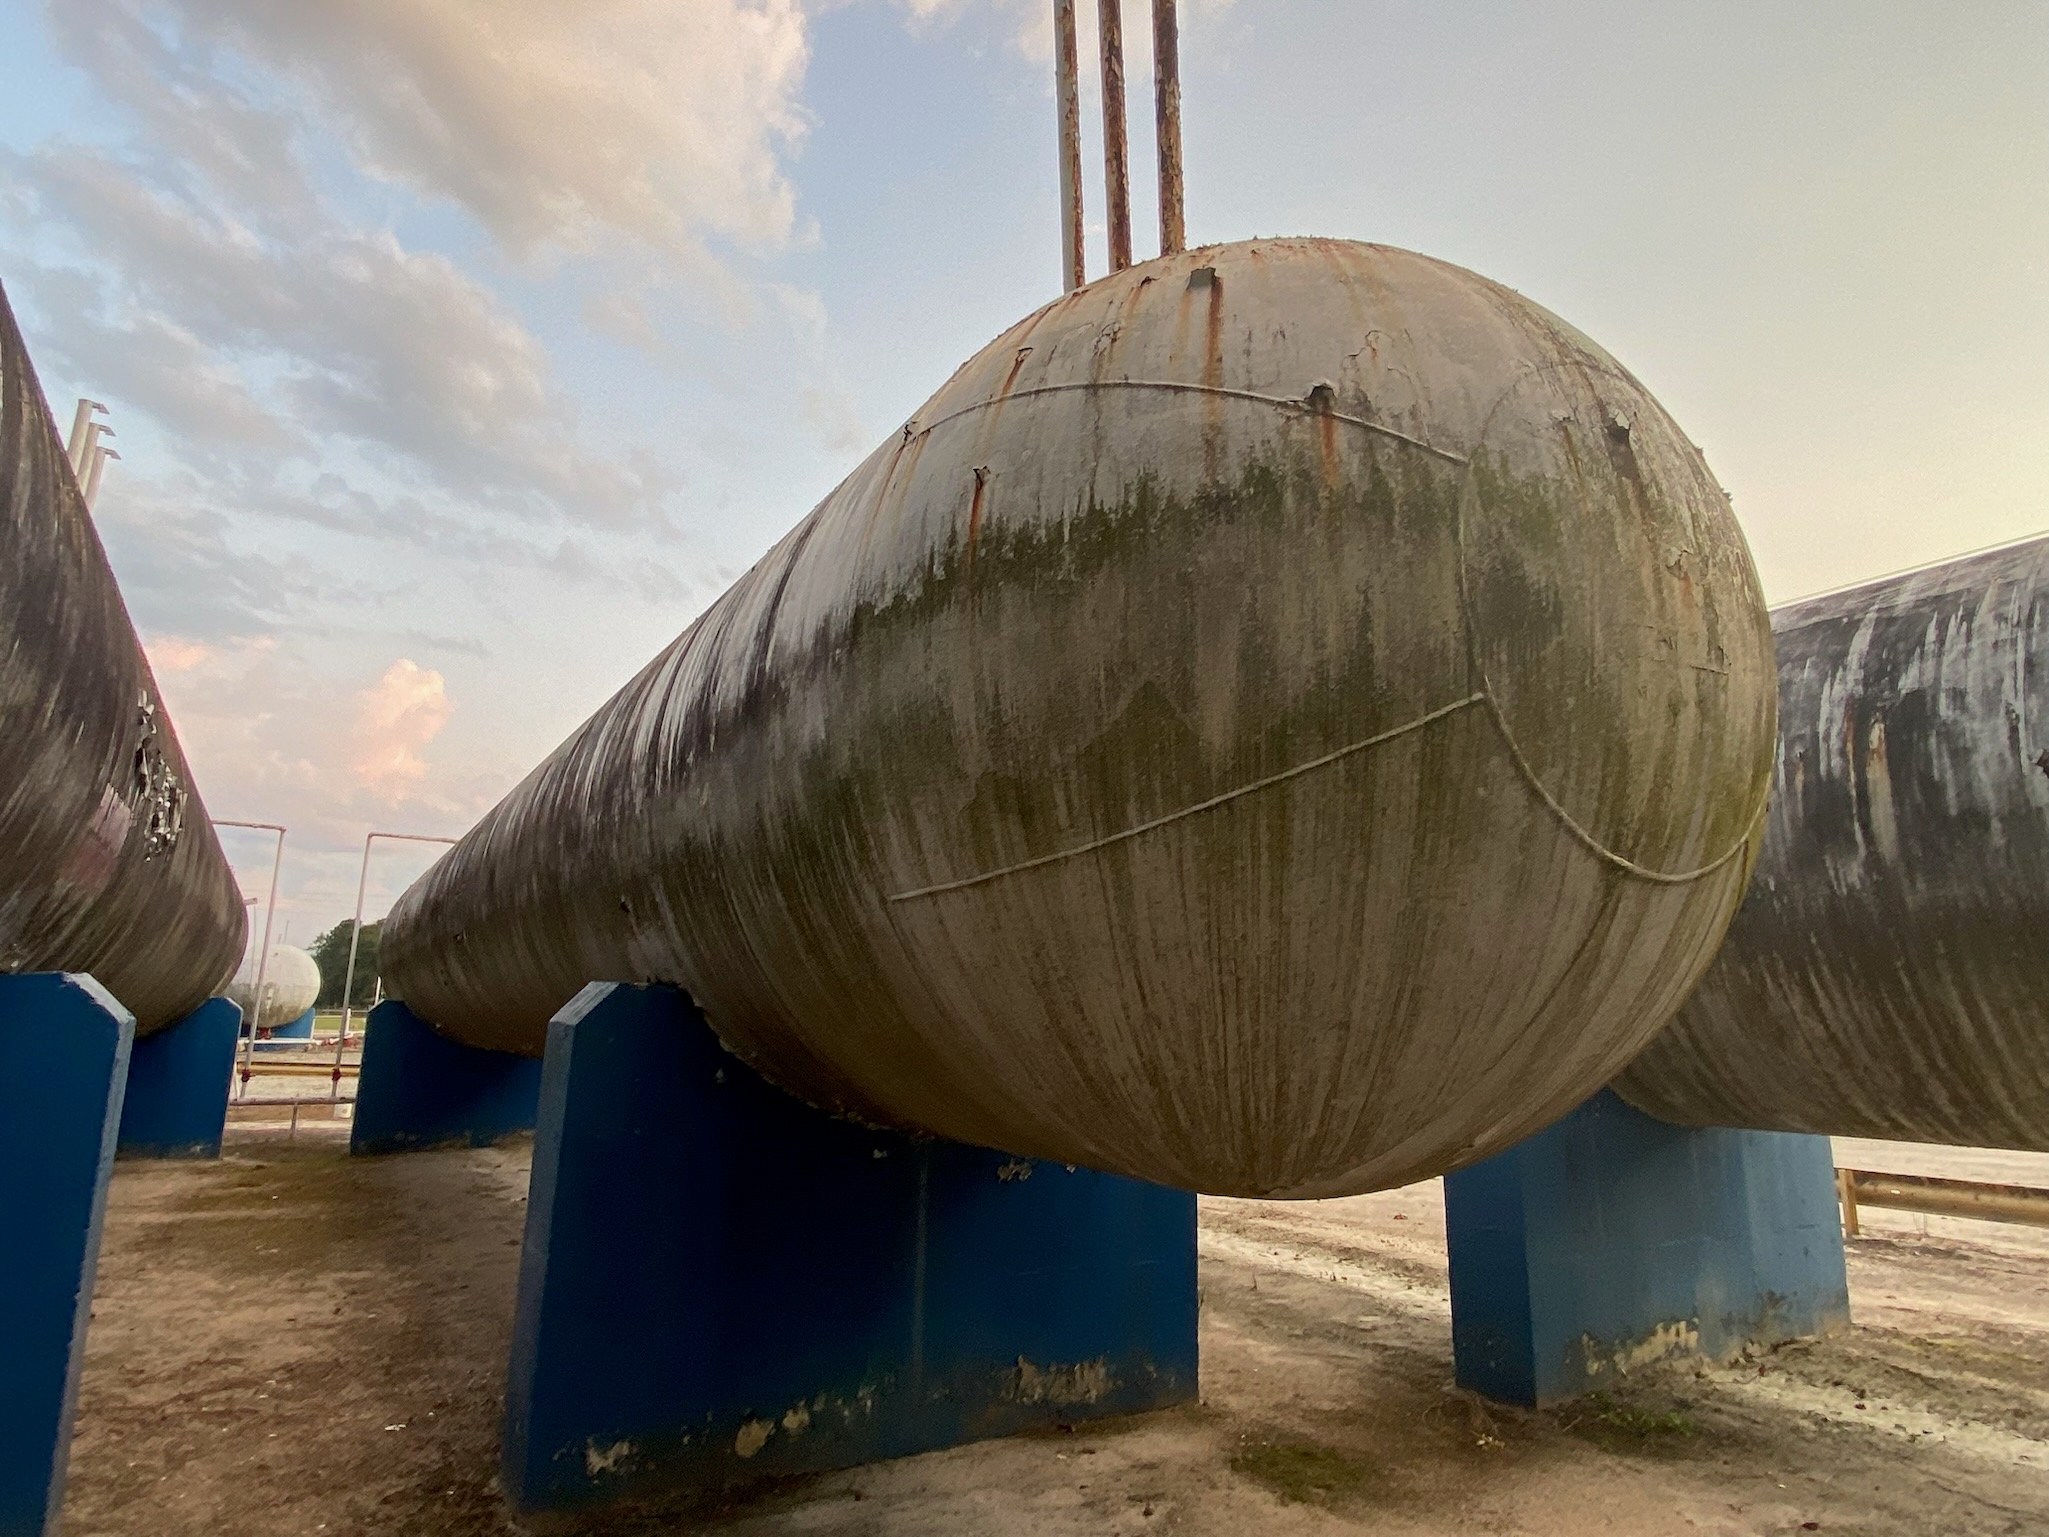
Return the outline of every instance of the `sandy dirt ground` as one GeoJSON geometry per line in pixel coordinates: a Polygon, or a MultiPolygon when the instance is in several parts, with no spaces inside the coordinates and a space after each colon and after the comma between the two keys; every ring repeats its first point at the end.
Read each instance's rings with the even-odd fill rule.
{"type": "MultiPolygon", "coordinates": [[[[1872,1211],[1850,1252],[1855,1328],[1718,1367],[1673,1363],[1635,1373],[1607,1395],[1536,1414],[1490,1406],[1453,1390],[1439,1187],[1310,1204],[1202,1203],[1203,1402],[1108,1427],[1038,1434],[754,1490],[714,1501],[515,1524],[494,1491],[497,1422],[526,1183],[525,1147],[350,1162],[336,1126],[302,1126],[297,1136],[238,1124],[218,1165],[119,1165],[112,1189],[66,1509],[70,1537],[301,1537],[314,1533],[505,1537],[528,1529],[571,1537],[685,1531],[896,1537],[1058,1537],[1063,1534],[1647,1536],[1818,1532],[1882,1537],[2036,1537],[2049,1532],[2049,1232],[1872,1211]]],[[[1839,1163],[2049,1184],[2049,1160],[1840,1147],[1839,1163]]]]}

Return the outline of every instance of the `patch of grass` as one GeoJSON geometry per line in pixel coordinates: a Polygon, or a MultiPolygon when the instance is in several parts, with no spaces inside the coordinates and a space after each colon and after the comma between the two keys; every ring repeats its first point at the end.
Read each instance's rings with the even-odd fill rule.
{"type": "Polygon", "coordinates": [[[1655,1410],[1618,1402],[1605,1392],[1595,1392],[1570,1407],[1562,1421],[1563,1427],[1611,1450],[1677,1449],[1675,1444],[1695,1435],[1695,1426],[1689,1417],[1676,1410],[1655,1410]]]}
{"type": "Polygon", "coordinates": [[[1282,1499],[1297,1503],[1334,1505],[1364,1489],[1373,1470],[1328,1447],[1312,1442],[1247,1442],[1232,1455],[1231,1471],[1256,1483],[1282,1499]]]}

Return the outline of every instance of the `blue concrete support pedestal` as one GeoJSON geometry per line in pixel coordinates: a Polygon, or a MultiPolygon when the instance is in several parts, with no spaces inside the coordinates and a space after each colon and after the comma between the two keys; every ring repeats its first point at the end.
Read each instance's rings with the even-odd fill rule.
{"type": "Polygon", "coordinates": [[[221,1150],[241,1020],[240,1008],[228,999],[215,997],[172,1024],[135,1040],[129,1065],[127,1089],[120,1121],[118,1152],[121,1157],[170,1158],[218,1158],[221,1150]]]}
{"type": "Polygon", "coordinates": [[[1848,1322],[1848,1294],[1830,1145],[1826,1137],[1674,1126],[1639,1113],[1605,1090],[1552,1126],[1493,1158],[1444,1179],[1456,1377],[1459,1385],[1503,1401],[1539,1406],[1608,1384],[1634,1366],[1679,1353],[1727,1359],[1743,1347],[1819,1333],[1848,1322]]]}
{"type": "Polygon", "coordinates": [[[370,1154],[420,1150],[440,1146],[483,1146],[533,1128],[542,1067],[537,1059],[473,1048],[436,1033],[399,1001],[385,1001],[371,1011],[367,1024],[350,1139],[351,1153],[370,1154]]]}
{"type": "Polygon", "coordinates": [[[312,1037],[316,1012],[310,1007],[293,1019],[272,1029],[266,1034],[259,1036],[253,1043],[255,1050],[268,1051],[296,1049],[312,1037]]]}
{"type": "Polygon", "coordinates": [[[271,1040],[306,1040],[312,1037],[315,1022],[314,1011],[311,1006],[293,1019],[272,1029],[267,1038],[271,1040]]]}
{"type": "Polygon", "coordinates": [[[575,1504],[656,1486],[717,1486],[765,1474],[844,1467],[1045,1425],[1141,1411],[1193,1399],[1197,1388],[1194,1197],[1179,1190],[841,1122],[779,1092],[725,1051],[686,996],[670,988],[588,987],[550,1026],[511,1358],[502,1470],[507,1494],[523,1509],[575,1504]]]}
{"type": "Polygon", "coordinates": [[[134,1035],[132,1017],[89,977],[53,974],[0,974],[0,1537],[45,1537],[57,1528],[106,1195],[134,1035]]]}

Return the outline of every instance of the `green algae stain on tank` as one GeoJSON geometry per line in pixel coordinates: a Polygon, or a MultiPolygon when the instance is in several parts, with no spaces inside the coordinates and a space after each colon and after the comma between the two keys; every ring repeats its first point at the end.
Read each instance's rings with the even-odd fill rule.
{"type": "Polygon", "coordinates": [[[730,1047],[797,1096],[874,1121],[1206,1191],[1324,1195],[1407,1181],[1486,1155],[1586,1096],[1655,1032],[1711,955],[1743,884],[1747,806],[1769,767],[1769,637],[1742,537],[1690,444],[1610,359],[1526,301],[1456,268],[1385,248],[1272,240],[1151,262],[1068,296],[981,353],[671,648],[654,727],[644,687],[621,694],[398,904],[386,934],[388,976],[414,1009],[463,1039],[532,1050],[552,1004],[607,971],[686,986],[730,1047]],[[1707,689],[1657,660],[1660,627],[1692,652],[1720,645],[1726,673],[1707,689]],[[1659,563],[1645,521],[1686,529],[1688,595],[1659,563]],[[1619,413],[1633,424],[1625,463],[1599,441],[1619,413]],[[651,740],[664,772],[637,780],[629,758],[651,740]]]}

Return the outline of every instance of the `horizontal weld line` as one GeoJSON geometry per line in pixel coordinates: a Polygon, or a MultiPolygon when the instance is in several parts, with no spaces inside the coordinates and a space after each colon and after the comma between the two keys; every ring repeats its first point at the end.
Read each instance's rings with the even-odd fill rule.
{"type": "Polygon", "coordinates": [[[1390,438],[1450,463],[1465,466],[1469,458],[1369,419],[1335,411],[1318,411],[1304,400],[1184,381],[1127,379],[1123,380],[1082,381],[1034,387],[967,405],[923,425],[913,422],[911,436],[921,437],[955,420],[1017,400],[1073,392],[1120,389],[1132,389],[1201,394],[1263,404],[1305,416],[1324,417],[1390,438]]]}
{"type": "Polygon", "coordinates": [[[1205,800],[1106,837],[981,874],[889,896],[886,901],[898,903],[961,890],[1086,854],[1142,835],[1327,766],[1346,757],[1410,733],[1458,711],[1485,702],[1486,695],[1477,693],[1440,707],[1408,723],[1205,800]]]}

